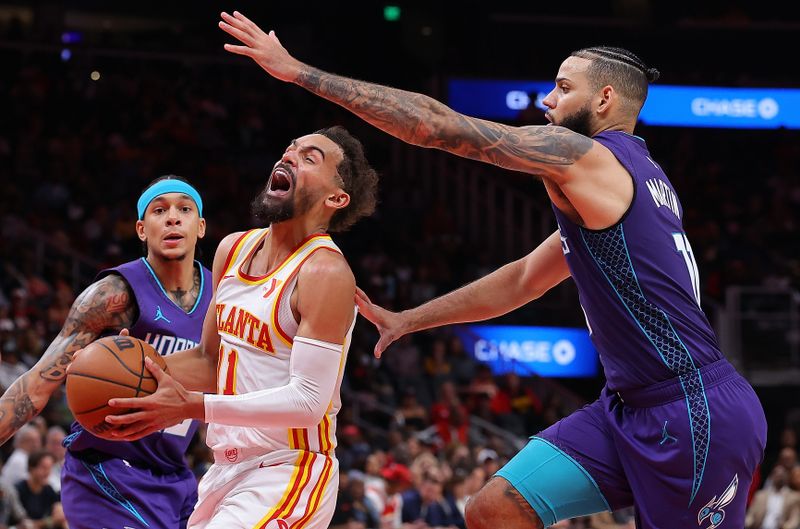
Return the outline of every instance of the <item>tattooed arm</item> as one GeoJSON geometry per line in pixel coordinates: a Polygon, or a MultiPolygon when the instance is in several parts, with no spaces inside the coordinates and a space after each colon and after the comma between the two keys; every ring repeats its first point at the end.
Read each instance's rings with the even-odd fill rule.
{"type": "Polygon", "coordinates": [[[128,285],[120,276],[112,274],[90,285],[74,302],[61,331],[34,366],[12,384],[0,398],[0,444],[5,443],[14,433],[43,409],[52,394],[65,378],[66,368],[70,363],[75,352],[92,342],[105,330],[118,331],[133,324],[136,313],[136,304],[128,285]]]}
{"type": "Polygon", "coordinates": [[[237,11],[233,16],[223,13],[219,27],[242,42],[245,46],[225,45],[226,50],[252,58],[271,75],[282,80],[295,83],[310,91],[344,107],[378,128],[408,143],[447,151],[461,156],[494,164],[506,168],[558,179],[567,167],[578,161],[592,149],[594,143],[591,139],[562,127],[550,126],[513,127],[463,115],[430,97],[416,93],[347,78],[324,72],[294,59],[282,46],[273,32],[266,34],[258,26],[237,11]]]}

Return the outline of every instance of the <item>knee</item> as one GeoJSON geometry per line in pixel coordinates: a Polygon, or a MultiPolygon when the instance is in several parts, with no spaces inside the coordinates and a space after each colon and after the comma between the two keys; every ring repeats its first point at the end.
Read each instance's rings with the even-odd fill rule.
{"type": "Polygon", "coordinates": [[[535,511],[519,493],[505,479],[497,478],[490,481],[468,502],[465,508],[465,520],[467,529],[542,529],[543,525],[535,511]]]}
{"type": "Polygon", "coordinates": [[[494,514],[490,500],[487,500],[483,490],[471,498],[465,506],[465,521],[467,529],[489,529],[494,514]]]}

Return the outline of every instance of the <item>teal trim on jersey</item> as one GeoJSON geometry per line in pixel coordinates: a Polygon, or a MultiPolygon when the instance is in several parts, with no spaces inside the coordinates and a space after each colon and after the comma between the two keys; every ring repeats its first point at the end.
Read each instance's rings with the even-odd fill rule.
{"type": "Polygon", "coordinates": [[[573,458],[546,440],[538,437],[533,437],[524,448],[495,474],[505,478],[526,500],[536,512],[546,528],[561,520],[611,510],[609,505],[596,482],[584,467],[573,458]]]}
{"type": "Polygon", "coordinates": [[[89,472],[95,482],[103,493],[110,498],[115,501],[126,510],[131,513],[134,517],[149,528],[149,523],[141,516],[131,502],[120,493],[110,480],[102,466],[102,463],[96,464],[89,464],[82,461],[82,463],[89,472]]]}
{"type": "MultiPolygon", "coordinates": [[[[195,260],[194,263],[198,268],[200,276],[200,284],[199,293],[195,303],[191,310],[185,314],[191,315],[197,308],[203,296],[204,288],[205,275],[203,272],[203,267],[199,261],[195,260]]],[[[164,295],[171,303],[182,311],[185,310],[172,300],[165,290],[162,284],[149,263],[143,256],[141,259],[151,274],[164,295]]]]}
{"type": "MultiPolygon", "coordinates": [[[[645,296],[640,284],[628,249],[622,224],[614,229],[619,231],[619,237],[625,252],[625,265],[629,268],[635,284],[635,292],[643,305],[650,305],[665,322],[671,335],[680,346],[688,361],[690,369],[678,370],[680,366],[670,362],[662,350],[636,315],[607,272],[603,263],[599,260],[586,238],[588,231],[579,228],[584,245],[600,271],[646,338],[653,346],[667,368],[678,376],[687,406],[687,411],[692,440],[693,458],[694,463],[692,489],[689,501],[689,506],[693,502],[702,482],[710,445],[710,412],[702,379],[689,350],[679,336],[667,314],[660,308],[651,303],[645,296]],[[695,382],[702,397],[702,403],[694,402],[691,397],[697,393],[687,389],[685,384],[695,382]],[[701,414],[705,420],[705,424],[699,421],[701,414]]],[[[634,293],[634,288],[626,288],[627,293],[634,293]]],[[[609,265],[613,272],[615,267],[609,265]]]]}

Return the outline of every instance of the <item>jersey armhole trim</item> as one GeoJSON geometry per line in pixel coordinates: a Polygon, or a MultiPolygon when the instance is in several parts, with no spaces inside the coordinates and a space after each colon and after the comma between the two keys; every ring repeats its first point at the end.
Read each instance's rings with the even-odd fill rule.
{"type": "Polygon", "coordinates": [[[231,266],[238,256],[245,239],[256,230],[248,230],[241,235],[236,241],[229,251],[224,264],[221,276],[224,276],[229,270],[231,266]]]}

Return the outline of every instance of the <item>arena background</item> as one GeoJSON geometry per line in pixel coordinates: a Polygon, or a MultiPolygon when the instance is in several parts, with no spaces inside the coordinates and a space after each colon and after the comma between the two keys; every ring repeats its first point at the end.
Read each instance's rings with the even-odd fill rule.
{"type": "MultiPolygon", "coordinates": [[[[590,3],[452,2],[279,3],[98,2],[0,2],[0,384],[4,388],[35,362],[62,324],[70,304],[100,268],[138,257],[141,249],[134,233],[135,201],[144,185],[158,175],[173,173],[189,178],[204,195],[209,232],[201,244],[206,266],[223,235],[249,226],[248,207],[289,139],[338,122],[361,138],[381,177],[379,212],[335,240],[341,245],[362,286],[376,302],[397,310],[413,306],[461,285],[528,251],[555,226],[542,186],[529,177],[402,144],[302,89],[272,80],[251,61],[225,54],[221,44],[231,41],[216,27],[219,11],[239,9],[266,29],[274,29],[291,54],[325,70],[426,93],[446,102],[451,78],[552,80],[562,59],[572,50],[601,43],[629,48],[663,73],[657,84],[800,89],[796,63],[800,8],[752,2],[657,2],[653,0],[603,0],[590,3]]],[[[699,266],[703,304],[729,357],[756,387],[769,420],[769,440],[759,485],[779,459],[791,468],[800,424],[800,236],[800,134],[797,130],[639,126],[637,130],[672,180],[685,208],[684,222],[699,266]]],[[[338,452],[344,476],[335,524],[376,528],[370,512],[372,488],[384,486],[391,460],[410,468],[415,481],[422,466],[435,466],[445,479],[444,495],[464,499],[531,434],[596,397],[603,378],[549,378],[521,369],[522,377],[498,375],[476,362],[452,328],[417,334],[391,347],[381,363],[371,357],[376,333],[363,319],[358,325],[346,370],[338,452]]],[[[492,323],[584,328],[583,317],[570,281],[541,300],[492,323]]],[[[63,396],[56,394],[38,422],[41,427],[70,424],[63,396]]],[[[210,460],[200,441],[190,457],[199,477],[210,460]]],[[[541,111],[530,107],[509,123],[545,123],[541,111]]],[[[582,520],[571,527],[592,527],[596,521],[582,520]]],[[[2,446],[4,459],[13,447],[2,446]]]]}

